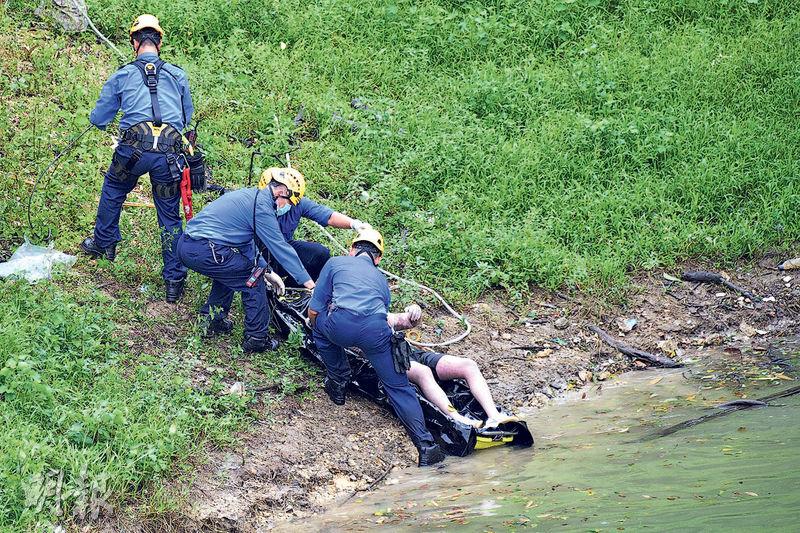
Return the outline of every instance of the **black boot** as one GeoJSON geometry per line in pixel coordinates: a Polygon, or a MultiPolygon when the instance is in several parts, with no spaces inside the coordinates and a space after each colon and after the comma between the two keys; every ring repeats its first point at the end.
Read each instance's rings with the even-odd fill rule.
{"type": "Polygon", "coordinates": [[[180,299],[184,292],[185,283],[186,279],[185,278],[175,281],[165,280],[166,303],[176,303],[178,299],[180,299]]]}
{"type": "Polygon", "coordinates": [[[104,248],[97,245],[93,237],[87,237],[80,245],[81,250],[92,258],[105,258],[113,263],[116,255],[116,243],[104,248]]]}
{"type": "Polygon", "coordinates": [[[216,336],[230,333],[233,328],[233,322],[227,318],[221,318],[213,319],[208,315],[201,315],[199,322],[202,331],[201,335],[205,338],[211,338],[216,336]]]}
{"type": "Polygon", "coordinates": [[[339,383],[331,379],[326,377],[324,383],[324,388],[332,402],[337,405],[344,405],[345,403],[347,385],[339,383]]]}
{"type": "Polygon", "coordinates": [[[273,339],[269,336],[262,337],[246,336],[242,344],[242,348],[245,353],[272,351],[277,349],[280,344],[277,340],[273,339]]]}
{"type": "Polygon", "coordinates": [[[433,445],[417,446],[419,456],[418,467],[431,466],[444,460],[446,456],[445,454],[438,445],[434,443],[433,445]]]}

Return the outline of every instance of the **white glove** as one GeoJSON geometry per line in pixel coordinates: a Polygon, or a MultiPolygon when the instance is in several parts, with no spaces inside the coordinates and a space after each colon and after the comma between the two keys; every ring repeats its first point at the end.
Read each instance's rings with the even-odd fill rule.
{"type": "Polygon", "coordinates": [[[277,296],[281,296],[285,294],[285,285],[281,277],[276,273],[276,272],[272,271],[263,275],[265,282],[271,285],[277,296]]]}
{"type": "Polygon", "coordinates": [[[352,219],[350,227],[357,232],[361,232],[368,229],[372,229],[372,227],[369,223],[363,222],[357,219],[352,219]]]}
{"type": "Polygon", "coordinates": [[[409,320],[412,325],[412,327],[416,325],[421,319],[422,314],[422,310],[420,306],[416,304],[412,304],[405,308],[405,312],[406,312],[409,320]]]}

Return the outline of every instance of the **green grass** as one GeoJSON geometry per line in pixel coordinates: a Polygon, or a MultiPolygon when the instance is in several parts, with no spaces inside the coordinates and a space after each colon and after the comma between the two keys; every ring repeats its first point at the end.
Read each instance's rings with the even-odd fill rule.
{"type": "MultiPolygon", "coordinates": [[[[200,4],[161,0],[135,4],[103,0],[89,3],[95,20],[115,41],[125,44],[126,23],[141,9],[159,14],[168,33],[163,55],[188,70],[202,123],[201,132],[219,182],[236,187],[244,184],[249,151],[234,139],[254,139],[263,152],[281,152],[291,131],[305,140],[294,161],[310,180],[312,196],[375,224],[388,235],[388,266],[471,298],[493,285],[519,289],[529,285],[597,287],[622,284],[631,269],[660,267],[691,256],[728,260],[795,243],[799,234],[797,165],[798,127],[790,111],[798,106],[797,2],[742,0],[499,2],[301,2],[210,1],[200,4]],[[302,104],[307,122],[295,129],[291,120],[302,104]],[[352,109],[348,103],[355,96],[370,106],[367,110],[352,109]]],[[[59,35],[30,54],[36,71],[23,77],[27,88],[20,88],[13,72],[3,77],[3,92],[41,99],[41,106],[23,118],[12,109],[4,121],[20,118],[26,130],[6,141],[10,155],[3,170],[28,175],[50,156],[42,151],[33,159],[30,146],[63,139],[84,120],[114,59],[98,46],[56,55],[67,39],[59,35]]],[[[92,226],[93,202],[109,152],[96,133],[54,177],[46,196],[53,210],[36,212],[36,220],[54,225],[60,245],[70,246],[92,226]]],[[[22,234],[18,206],[8,206],[2,233],[22,234]]],[[[11,16],[26,20],[32,3],[12,2],[11,16]]],[[[20,199],[29,187],[16,181],[20,199]]]]}
{"type": "MultiPolygon", "coordinates": [[[[795,111],[800,105],[800,2],[780,0],[577,0],[513,2],[294,0],[288,2],[155,0],[134,3],[115,0],[88,1],[94,22],[124,49],[129,21],[142,10],[157,14],[168,33],[162,56],[188,70],[201,124],[200,133],[218,183],[236,187],[245,183],[251,140],[264,154],[285,151],[289,132],[303,141],[293,160],[310,181],[310,196],[380,227],[388,240],[387,268],[444,289],[449,296],[468,302],[489,288],[502,287],[518,298],[533,284],[600,290],[621,287],[632,270],[660,268],[690,257],[727,262],[775,248],[789,250],[800,238],[799,129],[795,111]],[[291,121],[302,105],[307,120],[296,128],[291,121]],[[353,97],[368,105],[367,110],[350,107],[353,97]]],[[[26,502],[27,493],[64,475],[64,488],[92,484],[119,500],[133,495],[196,449],[197,437],[219,428],[215,438],[228,438],[239,415],[226,415],[224,398],[186,387],[185,360],[200,352],[216,365],[216,379],[241,377],[241,353],[203,342],[186,326],[186,347],[173,347],[165,359],[118,342],[113,325],[150,331],[170,324],[144,315],[145,300],[160,296],[160,253],[154,213],[146,209],[126,209],[121,220],[124,239],[116,264],[78,265],[88,276],[115,278],[133,291],[113,302],[96,302],[96,280],[82,278],[76,287],[0,285],[0,360],[4,365],[0,406],[0,526],[54,519],[53,498],[26,502]]],[[[13,0],[0,5],[0,29],[8,44],[0,49],[0,241],[19,242],[27,231],[25,206],[33,179],[70,137],[83,128],[101,86],[118,61],[89,34],[67,36],[32,17],[37,2],[13,0]]],[[[32,215],[38,232],[51,227],[58,247],[72,251],[91,230],[102,178],[112,152],[109,134],[94,131],[40,185],[32,215]]],[[[294,357],[286,355],[254,364],[281,393],[293,393],[308,370],[294,357]]],[[[192,275],[187,302],[198,305],[209,289],[203,278],[192,275]]],[[[77,490],[64,502],[70,509],[84,509],[77,490]]],[[[257,160],[258,169],[275,163],[268,157],[257,160]]]]}
{"type": "Polygon", "coordinates": [[[195,389],[188,378],[193,365],[186,362],[186,353],[127,353],[115,332],[114,317],[124,312],[126,308],[89,289],[66,292],[53,284],[28,285],[24,282],[4,282],[0,289],[0,392],[0,528],[29,526],[49,519],[82,518],[103,510],[103,505],[117,505],[126,495],[138,493],[147,481],[175,475],[175,464],[185,464],[204,441],[226,442],[246,414],[249,398],[221,395],[219,388],[195,389]]]}

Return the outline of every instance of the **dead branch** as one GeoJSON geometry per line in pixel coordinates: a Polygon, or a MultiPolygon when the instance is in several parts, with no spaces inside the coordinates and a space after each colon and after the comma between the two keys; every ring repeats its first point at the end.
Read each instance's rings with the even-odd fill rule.
{"type": "Polygon", "coordinates": [[[634,359],[642,360],[654,366],[669,368],[674,368],[684,366],[677,362],[670,358],[650,353],[627,345],[615,339],[609,334],[600,328],[594,325],[588,325],[588,329],[596,334],[607,344],[625,355],[634,359]]]}
{"type": "Polygon", "coordinates": [[[728,281],[719,274],[705,271],[687,271],[682,273],[681,280],[698,283],[709,283],[721,285],[753,301],[760,301],[760,298],[759,298],[748,291],[728,281]]]}

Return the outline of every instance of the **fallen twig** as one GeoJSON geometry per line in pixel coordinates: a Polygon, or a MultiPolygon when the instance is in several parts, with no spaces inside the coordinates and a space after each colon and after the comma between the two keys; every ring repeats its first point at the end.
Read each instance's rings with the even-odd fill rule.
{"type": "Polygon", "coordinates": [[[721,285],[753,301],[760,301],[760,298],[759,298],[748,291],[730,282],[719,274],[705,271],[687,271],[682,273],[681,279],[685,281],[700,283],[709,283],[721,285]]]}
{"type": "Polygon", "coordinates": [[[719,411],[664,428],[642,438],[640,442],[647,441],[670,435],[678,431],[728,414],[735,411],[767,406],[771,400],[791,396],[800,393],[800,387],[793,387],[783,391],[755,400],[736,400],[716,406],[719,411]]]}
{"type": "Polygon", "coordinates": [[[394,466],[393,464],[389,464],[388,468],[386,468],[382,474],[376,479],[365,489],[361,490],[357,490],[346,499],[343,503],[347,502],[357,495],[363,492],[370,492],[374,488],[387,477],[389,473],[393,470],[394,466]]]}
{"type": "Polygon", "coordinates": [[[674,368],[684,366],[677,362],[670,358],[650,353],[627,345],[615,339],[609,334],[600,328],[594,325],[589,325],[588,329],[598,335],[604,342],[625,355],[634,359],[642,360],[654,366],[669,368],[674,368]]]}
{"type": "Polygon", "coordinates": [[[515,346],[510,349],[518,350],[521,350],[540,351],[551,348],[549,346],[539,345],[522,345],[518,346],[515,346]]]}

